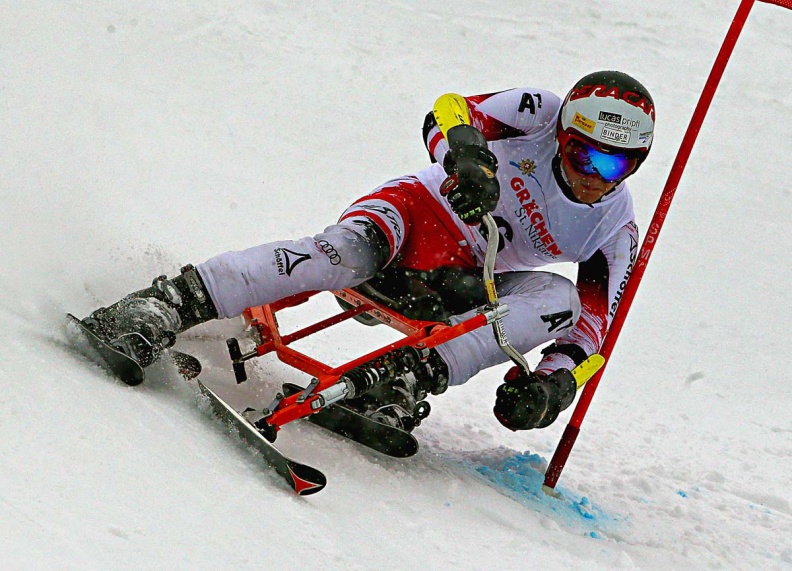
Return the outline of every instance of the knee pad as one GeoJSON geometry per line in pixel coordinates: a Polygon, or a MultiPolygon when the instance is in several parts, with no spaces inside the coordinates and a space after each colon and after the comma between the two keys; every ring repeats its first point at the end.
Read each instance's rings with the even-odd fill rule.
{"type": "Polygon", "coordinates": [[[353,271],[356,277],[370,278],[384,265],[389,255],[387,242],[376,227],[372,224],[358,223],[343,223],[338,225],[330,226],[323,232],[312,237],[317,246],[327,257],[332,265],[337,265],[353,271]]]}

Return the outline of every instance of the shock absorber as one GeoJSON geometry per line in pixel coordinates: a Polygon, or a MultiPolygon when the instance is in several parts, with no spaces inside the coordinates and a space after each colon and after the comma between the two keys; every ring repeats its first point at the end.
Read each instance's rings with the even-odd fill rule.
{"type": "Polygon", "coordinates": [[[341,400],[356,398],[366,393],[375,387],[393,381],[398,376],[416,370],[421,362],[422,356],[418,349],[408,346],[387,353],[344,374],[336,384],[316,394],[318,398],[311,403],[312,409],[318,409],[341,400]]]}

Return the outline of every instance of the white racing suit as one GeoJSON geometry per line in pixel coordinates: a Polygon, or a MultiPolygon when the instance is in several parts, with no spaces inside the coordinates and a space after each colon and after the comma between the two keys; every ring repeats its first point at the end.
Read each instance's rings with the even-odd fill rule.
{"type": "MultiPolygon", "coordinates": [[[[499,300],[511,308],[504,322],[508,339],[522,353],[553,340],[560,351],[547,353],[536,369],[547,373],[561,367],[572,369],[576,363],[599,349],[637,256],[638,240],[631,197],[624,182],[595,204],[582,204],[573,198],[561,172],[555,135],[560,98],[541,89],[514,89],[503,92],[466,98],[473,126],[482,131],[499,163],[500,200],[493,214],[502,235],[495,267],[499,300]],[[558,274],[535,270],[560,261],[580,263],[576,285],[558,274]]],[[[248,307],[266,304],[303,291],[339,289],[359,285],[390,264],[416,270],[431,270],[445,265],[480,271],[487,244],[480,225],[465,225],[453,213],[438,189],[446,176],[440,165],[448,147],[438,128],[428,123],[424,130],[427,147],[436,163],[417,173],[387,182],[349,207],[336,225],[313,237],[264,244],[239,252],[229,252],[215,257],[197,267],[221,318],[238,316],[248,307]],[[387,242],[384,254],[366,225],[374,225],[387,242]]],[[[449,385],[460,385],[482,370],[507,360],[487,326],[453,340],[436,348],[449,368],[449,385]]],[[[473,315],[472,311],[452,317],[454,323],[473,315]]]]}

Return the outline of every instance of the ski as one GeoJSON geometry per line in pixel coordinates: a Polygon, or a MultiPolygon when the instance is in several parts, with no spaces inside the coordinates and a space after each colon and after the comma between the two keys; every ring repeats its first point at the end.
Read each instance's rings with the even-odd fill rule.
{"type": "Polygon", "coordinates": [[[208,387],[198,379],[197,383],[201,392],[208,400],[214,413],[227,425],[237,430],[241,438],[260,452],[265,459],[275,470],[292,488],[299,495],[303,496],[313,494],[322,490],[326,484],[326,478],[324,474],[315,468],[294,461],[286,457],[276,448],[249,422],[208,387]]]}
{"type": "MultiPolygon", "coordinates": [[[[334,404],[325,407],[319,411],[307,417],[310,422],[386,455],[399,458],[412,456],[418,451],[419,445],[415,437],[410,433],[401,429],[375,421],[364,415],[350,409],[342,404],[334,404]]],[[[302,392],[304,388],[292,383],[287,383],[282,386],[286,396],[302,392]]]]}
{"type": "MultiPolygon", "coordinates": [[[[141,384],[145,379],[145,370],[137,361],[105,342],[80,320],[68,312],[67,317],[69,326],[75,331],[82,342],[78,344],[78,349],[87,357],[98,364],[109,373],[129,385],[134,386],[141,384]]],[[[199,376],[202,367],[199,360],[191,355],[171,349],[166,354],[178,371],[187,381],[199,376]]]]}
{"type": "Polygon", "coordinates": [[[68,312],[67,317],[69,325],[77,332],[82,343],[78,343],[78,349],[87,357],[98,364],[109,373],[131,386],[140,385],[145,379],[145,373],[143,367],[135,360],[105,342],[80,320],[68,312]]]}

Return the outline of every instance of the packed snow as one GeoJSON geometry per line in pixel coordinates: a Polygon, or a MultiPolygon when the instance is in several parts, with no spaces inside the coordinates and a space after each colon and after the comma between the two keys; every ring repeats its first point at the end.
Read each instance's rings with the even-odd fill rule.
{"type": "MultiPolygon", "coordinates": [[[[63,319],[67,311],[82,317],[165,274],[223,251],[315,233],[333,222],[347,204],[389,178],[423,168],[428,160],[421,139],[421,122],[437,96],[445,92],[484,93],[516,86],[540,86],[563,95],[578,78],[595,69],[621,69],[639,78],[653,93],[658,111],[654,150],[631,182],[640,227],[648,226],[682,137],[738,2],[601,0],[541,2],[470,1],[289,2],[282,0],[25,2],[0,0],[0,293],[0,560],[4,569],[323,569],[792,569],[792,410],[787,334],[792,318],[788,284],[792,209],[789,126],[792,122],[792,11],[756,3],[710,110],[624,330],[558,486],[561,500],[541,493],[542,476],[571,412],[546,430],[510,433],[490,413],[506,364],[432,399],[433,413],[415,433],[423,445],[416,457],[397,461],[303,423],[286,426],[277,442],[288,455],[324,470],[329,486],[316,496],[298,498],[258,457],[200,406],[196,388],[165,365],[152,368],[146,384],[132,388],[112,379],[73,350],[63,319]]],[[[202,325],[181,342],[204,362],[203,380],[238,406],[267,404],[282,381],[307,383],[307,378],[266,356],[251,366],[251,381],[235,385],[223,339],[244,333],[238,320],[202,325]]],[[[352,324],[341,332],[305,340],[302,347],[334,359],[368,346],[387,333],[352,324]]]]}

